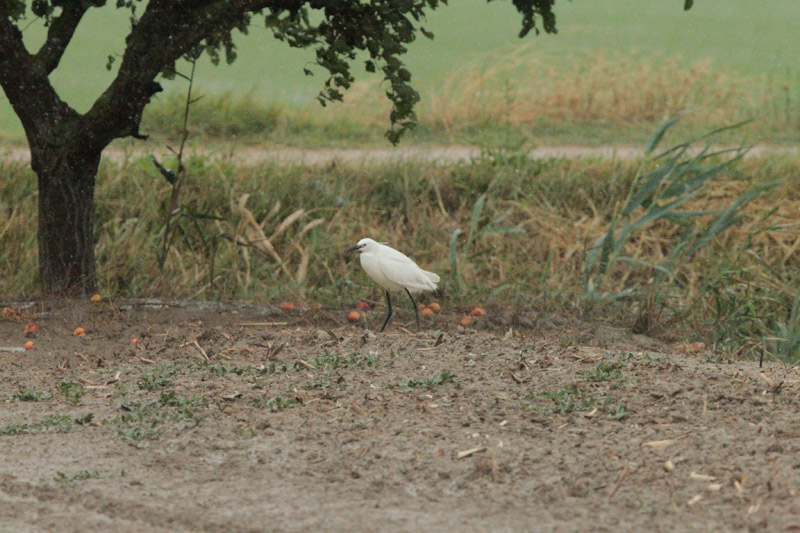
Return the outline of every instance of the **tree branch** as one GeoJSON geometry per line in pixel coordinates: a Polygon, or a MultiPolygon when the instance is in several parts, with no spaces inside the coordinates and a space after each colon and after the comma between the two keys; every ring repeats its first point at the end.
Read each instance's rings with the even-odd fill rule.
{"type": "MultiPolygon", "coordinates": [[[[83,2],[65,2],[60,15],[52,20],[49,27],[46,41],[34,57],[36,63],[49,75],[58,65],[77,27],[91,4],[83,2]]],[[[105,4],[104,0],[93,2],[95,6],[105,4]]]]}
{"type": "Polygon", "coordinates": [[[11,22],[4,9],[0,7],[0,83],[9,101],[24,127],[32,148],[43,142],[46,126],[77,117],[77,113],[61,100],[50,83],[46,73],[41,69],[36,67],[33,57],[28,52],[23,43],[22,34],[15,24],[11,22]]]}
{"type": "Polygon", "coordinates": [[[213,33],[232,29],[247,15],[276,3],[266,0],[151,0],[126,40],[127,44],[117,77],[84,116],[81,129],[92,137],[91,141],[105,146],[114,139],[129,136],[140,138],[139,127],[144,108],[153,96],[162,90],[161,85],[154,80],[164,69],[194,49],[213,33]]]}

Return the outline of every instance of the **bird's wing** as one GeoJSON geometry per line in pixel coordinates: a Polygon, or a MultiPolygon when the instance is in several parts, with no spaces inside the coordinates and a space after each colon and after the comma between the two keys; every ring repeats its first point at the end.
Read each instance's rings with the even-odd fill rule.
{"type": "Polygon", "coordinates": [[[379,251],[375,254],[381,257],[392,258],[393,260],[401,262],[406,262],[417,265],[410,258],[401,252],[395,249],[385,245],[380,245],[379,251]]]}
{"type": "Polygon", "coordinates": [[[390,254],[380,255],[377,260],[378,267],[383,275],[392,282],[413,291],[430,290],[436,290],[436,284],[427,274],[410,259],[397,251],[398,255],[390,254]]]}

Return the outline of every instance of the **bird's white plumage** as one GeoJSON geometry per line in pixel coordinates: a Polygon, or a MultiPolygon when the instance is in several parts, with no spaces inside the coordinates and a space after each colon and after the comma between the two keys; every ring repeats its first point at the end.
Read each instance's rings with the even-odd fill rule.
{"type": "Polygon", "coordinates": [[[411,292],[432,291],[436,290],[440,278],[437,274],[423,270],[411,259],[397,250],[368,238],[360,240],[355,247],[360,253],[360,262],[367,274],[382,287],[388,290],[396,290],[407,289],[411,292]]]}

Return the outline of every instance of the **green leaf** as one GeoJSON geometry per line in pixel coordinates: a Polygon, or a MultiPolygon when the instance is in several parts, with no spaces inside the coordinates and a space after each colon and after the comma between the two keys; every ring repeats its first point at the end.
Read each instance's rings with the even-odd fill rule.
{"type": "Polygon", "coordinates": [[[467,241],[468,245],[472,243],[475,236],[478,225],[487,197],[486,192],[478,198],[473,207],[472,217],[471,219],[467,241]]]}
{"type": "Polygon", "coordinates": [[[672,116],[666,120],[662,121],[651,135],[646,144],[645,149],[645,155],[650,154],[657,146],[663,138],[664,135],[669,128],[676,123],[679,118],[678,116],[672,116]]]}
{"type": "Polygon", "coordinates": [[[723,232],[743,218],[739,211],[742,207],[757,197],[765,191],[777,185],[778,181],[774,181],[750,190],[739,196],[736,201],[718,215],[711,223],[706,230],[688,250],[686,255],[691,256],[716,236],[723,232]]]}
{"type": "Polygon", "coordinates": [[[458,237],[463,233],[461,229],[457,228],[452,232],[449,242],[451,276],[453,289],[457,294],[459,290],[458,265],[457,244],[458,237]]]}

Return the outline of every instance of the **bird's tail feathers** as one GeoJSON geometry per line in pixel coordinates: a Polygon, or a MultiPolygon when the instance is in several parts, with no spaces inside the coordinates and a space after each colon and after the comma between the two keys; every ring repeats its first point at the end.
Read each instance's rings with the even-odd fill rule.
{"type": "Polygon", "coordinates": [[[440,276],[435,273],[426,271],[423,271],[426,276],[434,283],[438,283],[440,280],[440,276]]]}

